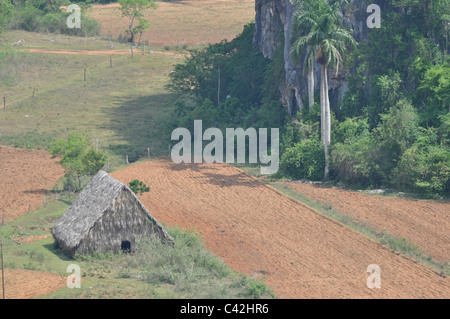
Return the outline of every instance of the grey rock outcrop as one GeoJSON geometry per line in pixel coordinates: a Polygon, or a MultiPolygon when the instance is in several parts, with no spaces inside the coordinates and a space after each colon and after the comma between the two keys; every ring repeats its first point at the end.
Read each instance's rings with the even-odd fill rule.
{"type": "MultiPolygon", "coordinates": [[[[293,114],[297,109],[301,109],[306,102],[305,98],[308,92],[307,85],[307,78],[303,73],[302,66],[303,62],[298,63],[294,63],[290,56],[292,27],[295,8],[290,0],[255,0],[255,7],[256,12],[255,23],[256,27],[254,41],[258,46],[265,57],[272,58],[279,46],[283,46],[284,50],[284,59],[285,79],[284,83],[280,83],[280,89],[282,101],[287,108],[289,114],[293,114]]],[[[383,9],[388,5],[386,0],[373,1],[367,0],[353,0],[348,8],[343,8],[344,18],[344,23],[347,28],[351,28],[354,32],[354,36],[357,41],[367,41],[370,30],[366,25],[367,18],[370,14],[366,12],[367,6],[371,4],[378,4],[383,9]]],[[[341,102],[348,88],[347,82],[345,76],[341,71],[337,76],[335,72],[329,72],[330,101],[331,105],[335,105],[341,102]]],[[[314,68],[314,73],[316,92],[320,84],[320,67],[317,63],[314,68]]]]}

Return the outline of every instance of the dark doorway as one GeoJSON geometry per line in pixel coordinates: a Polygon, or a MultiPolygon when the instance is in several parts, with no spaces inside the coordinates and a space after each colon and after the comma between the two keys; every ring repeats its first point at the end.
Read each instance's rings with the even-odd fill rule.
{"type": "Polygon", "coordinates": [[[121,250],[125,252],[130,252],[131,250],[131,243],[128,241],[122,241],[121,246],[121,250]]]}

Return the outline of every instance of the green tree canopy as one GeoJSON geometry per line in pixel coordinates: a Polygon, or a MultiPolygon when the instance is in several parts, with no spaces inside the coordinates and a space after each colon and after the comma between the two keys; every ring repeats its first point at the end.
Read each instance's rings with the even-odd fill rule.
{"type": "Polygon", "coordinates": [[[53,156],[57,156],[61,158],[60,163],[68,172],[68,174],[75,174],[78,178],[79,186],[81,189],[81,177],[85,175],[95,175],[105,164],[107,155],[100,151],[95,150],[94,148],[90,146],[86,137],[76,132],[71,132],[67,139],[61,139],[54,141],[50,147],[50,151],[53,156]]]}
{"type": "Polygon", "coordinates": [[[8,19],[10,14],[11,14],[13,6],[12,7],[11,0],[0,0],[0,32],[2,32],[8,19]]]}
{"type": "Polygon", "coordinates": [[[130,189],[137,195],[141,195],[146,192],[148,192],[150,191],[150,187],[149,187],[141,181],[140,181],[136,179],[134,180],[132,180],[129,184],[130,189]]]}
{"type": "Polygon", "coordinates": [[[119,9],[124,17],[129,17],[129,22],[127,31],[129,35],[129,42],[133,44],[135,34],[144,30],[148,28],[148,24],[143,21],[147,21],[141,17],[143,17],[143,11],[150,9],[155,9],[159,6],[152,0],[120,0],[118,1],[121,6],[119,9]],[[133,27],[136,19],[138,19],[139,23],[138,27],[136,28],[133,27]]]}

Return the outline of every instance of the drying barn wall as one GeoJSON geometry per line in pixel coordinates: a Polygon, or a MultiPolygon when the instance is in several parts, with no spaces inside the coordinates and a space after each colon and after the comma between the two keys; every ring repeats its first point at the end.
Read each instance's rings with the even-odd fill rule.
{"type": "Polygon", "coordinates": [[[156,222],[152,221],[134,196],[128,190],[128,192],[123,189],[114,200],[112,205],[94,225],[80,243],[76,250],[76,253],[83,254],[88,254],[94,252],[103,252],[108,251],[119,252],[123,241],[129,241],[131,245],[131,250],[135,249],[136,245],[140,238],[156,236],[163,239],[166,235],[165,232],[156,222]]]}

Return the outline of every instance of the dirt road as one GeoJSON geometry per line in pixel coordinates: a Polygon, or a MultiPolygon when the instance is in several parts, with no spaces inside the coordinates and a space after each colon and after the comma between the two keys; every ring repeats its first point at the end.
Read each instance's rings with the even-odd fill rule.
{"type": "Polygon", "coordinates": [[[393,252],[379,244],[315,211],[308,208],[260,182],[234,167],[223,164],[198,165],[176,164],[165,161],[153,161],[135,165],[115,172],[111,175],[126,183],[134,179],[143,180],[152,189],[142,197],[144,204],[157,219],[170,226],[179,225],[186,228],[195,228],[203,235],[205,245],[235,270],[256,276],[265,276],[267,283],[281,298],[450,298],[450,279],[441,277],[433,271],[393,252]],[[367,266],[377,264],[381,269],[381,289],[367,289],[367,266]]]}
{"type": "MultiPolygon", "coordinates": [[[[76,55],[95,55],[99,56],[120,55],[131,55],[131,50],[78,50],[74,51],[66,50],[59,50],[37,49],[26,49],[18,51],[26,51],[31,53],[46,54],[53,54],[76,55]]],[[[171,56],[178,58],[184,58],[186,55],[171,52],[157,51],[151,51],[155,54],[159,54],[171,56]]],[[[141,54],[142,51],[140,49],[136,49],[135,54],[141,54]]]]}

